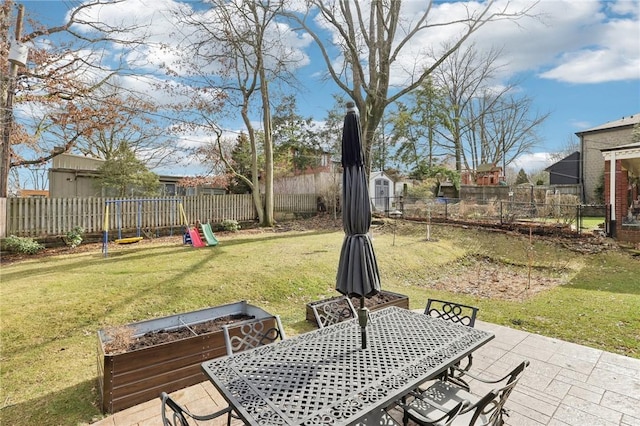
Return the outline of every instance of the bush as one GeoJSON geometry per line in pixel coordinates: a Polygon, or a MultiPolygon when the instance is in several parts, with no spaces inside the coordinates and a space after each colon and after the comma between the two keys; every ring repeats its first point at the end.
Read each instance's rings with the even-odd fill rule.
{"type": "Polygon", "coordinates": [[[433,178],[427,178],[422,181],[406,188],[406,198],[411,199],[431,199],[435,197],[437,191],[438,185],[437,179],[433,178]]]}
{"type": "Polygon", "coordinates": [[[223,230],[228,231],[235,232],[239,230],[241,228],[239,224],[236,220],[226,219],[221,222],[220,226],[221,226],[223,230]]]}
{"type": "Polygon", "coordinates": [[[74,248],[80,245],[83,240],[84,229],[81,227],[75,227],[66,234],[65,242],[69,247],[74,248]]]}
{"type": "Polygon", "coordinates": [[[31,238],[25,237],[18,237],[11,235],[5,239],[5,246],[10,252],[28,254],[35,254],[44,249],[44,246],[40,244],[36,241],[31,238]]]}

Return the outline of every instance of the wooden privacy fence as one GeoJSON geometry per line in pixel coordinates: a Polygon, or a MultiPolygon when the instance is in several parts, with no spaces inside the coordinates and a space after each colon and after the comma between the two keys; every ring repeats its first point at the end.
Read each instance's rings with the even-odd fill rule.
{"type": "MultiPolygon", "coordinates": [[[[187,221],[192,225],[197,221],[215,224],[227,219],[242,222],[257,220],[257,214],[250,194],[230,194],[209,196],[135,199],[120,200],[116,203],[111,203],[119,199],[98,197],[80,198],[14,198],[0,199],[6,204],[0,215],[0,232],[4,224],[4,234],[0,233],[0,238],[12,235],[28,237],[43,237],[64,235],[75,227],[81,227],[88,233],[104,231],[105,222],[105,206],[109,200],[109,231],[119,228],[126,230],[136,229],[149,230],[184,226],[184,221],[179,210],[179,204],[183,206],[187,221]]],[[[274,199],[274,212],[309,213],[316,211],[317,194],[275,194],[274,199]]]]}

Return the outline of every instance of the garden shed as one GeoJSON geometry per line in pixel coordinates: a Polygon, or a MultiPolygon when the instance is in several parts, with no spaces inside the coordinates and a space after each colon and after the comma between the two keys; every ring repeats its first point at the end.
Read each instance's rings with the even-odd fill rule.
{"type": "Polygon", "coordinates": [[[395,200],[395,181],[383,171],[378,171],[376,172],[372,172],[369,178],[369,193],[374,207],[376,211],[387,212],[392,211],[395,200]]]}

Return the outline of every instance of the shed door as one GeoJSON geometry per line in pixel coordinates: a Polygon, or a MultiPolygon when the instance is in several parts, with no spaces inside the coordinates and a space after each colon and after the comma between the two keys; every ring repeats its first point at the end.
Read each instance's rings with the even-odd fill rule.
{"type": "Polygon", "coordinates": [[[374,204],[377,210],[389,211],[389,192],[390,190],[389,185],[389,181],[384,179],[375,179],[375,197],[374,204]]]}

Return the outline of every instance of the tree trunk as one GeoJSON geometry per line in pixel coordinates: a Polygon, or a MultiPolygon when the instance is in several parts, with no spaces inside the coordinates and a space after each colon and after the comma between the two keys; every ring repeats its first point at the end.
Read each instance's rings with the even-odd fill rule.
{"type": "Polygon", "coordinates": [[[265,167],[265,177],[264,181],[265,189],[265,194],[264,215],[261,221],[261,225],[268,227],[274,225],[274,207],[273,180],[274,176],[273,159],[272,121],[271,119],[268,84],[264,67],[259,67],[261,83],[260,90],[262,99],[263,111],[264,141],[265,167]]]}

